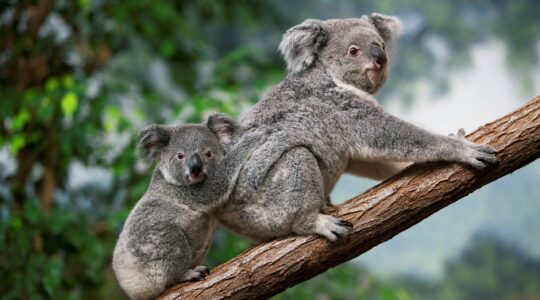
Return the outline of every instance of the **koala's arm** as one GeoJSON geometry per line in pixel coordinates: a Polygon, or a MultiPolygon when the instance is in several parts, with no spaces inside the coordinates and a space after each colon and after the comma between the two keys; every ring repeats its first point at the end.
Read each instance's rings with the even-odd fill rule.
{"type": "Polygon", "coordinates": [[[487,163],[493,163],[497,161],[494,152],[489,146],[476,144],[468,141],[462,136],[458,137],[451,137],[434,134],[402,120],[384,111],[380,106],[363,103],[353,109],[341,111],[334,120],[341,123],[340,127],[345,129],[344,135],[349,137],[345,142],[344,147],[352,160],[376,160],[421,162],[430,161],[452,161],[464,163],[479,169],[485,167],[487,163]]]}
{"type": "Polygon", "coordinates": [[[347,165],[345,172],[361,177],[365,177],[376,180],[385,180],[389,178],[405,168],[411,164],[411,162],[384,161],[376,161],[354,160],[350,160],[347,165]]]}
{"type": "Polygon", "coordinates": [[[211,209],[220,205],[228,199],[235,185],[241,170],[244,164],[249,158],[254,147],[255,149],[264,136],[253,134],[247,134],[242,137],[222,159],[216,168],[215,172],[208,177],[203,183],[203,187],[196,189],[191,187],[189,191],[192,195],[193,199],[198,199],[198,202],[210,206],[211,209]]]}

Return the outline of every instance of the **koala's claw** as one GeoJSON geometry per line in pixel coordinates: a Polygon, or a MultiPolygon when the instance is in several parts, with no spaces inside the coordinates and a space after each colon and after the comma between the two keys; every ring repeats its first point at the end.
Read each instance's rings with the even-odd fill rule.
{"type": "Polygon", "coordinates": [[[481,169],[485,168],[489,164],[493,164],[497,162],[496,154],[495,156],[496,151],[489,146],[485,145],[474,144],[469,142],[466,152],[465,158],[465,162],[473,167],[477,169],[481,169]]]}
{"type": "Polygon", "coordinates": [[[205,266],[196,266],[196,267],[187,271],[184,275],[184,281],[197,281],[203,279],[208,275],[210,274],[210,273],[209,269],[205,266]]]}
{"type": "Polygon", "coordinates": [[[319,214],[317,218],[314,230],[314,233],[320,235],[333,242],[334,242],[348,234],[349,230],[352,226],[352,223],[327,215],[319,214]]]}
{"type": "Polygon", "coordinates": [[[210,270],[205,266],[201,265],[200,266],[196,266],[194,269],[194,270],[202,273],[206,276],[210,274],[210,270]]]}
{"type": "Polygon", "coordinates": [[[489,164],[493,164],[497,162],[496,153],[494,149],[487,145],[483,144],[476,144],[469,141],[465,138],[465,132],[463,128],[458,130],[457,135],[451,134],[450,133],[450,137],[454,138],[464,143],[465,148],[463,151],[462,157],[460,160],[476,169],[480,170],[484,168],[489,164]]]}
{"type": "Polygon", "coordinates": [[[339,221],[338,225],[351,228],[353,227],[353,224],[351,222],[343,220],[339,220],[339,221]]]}
{"type": "Polygon", "coordinates": [[[463,141],[467,141],[466,137],[465,139],[465,134],[466,134],[464,129],[462,128],[460,128],[456,134],[453,133],[449,134],[449,137],[463,141]]]}

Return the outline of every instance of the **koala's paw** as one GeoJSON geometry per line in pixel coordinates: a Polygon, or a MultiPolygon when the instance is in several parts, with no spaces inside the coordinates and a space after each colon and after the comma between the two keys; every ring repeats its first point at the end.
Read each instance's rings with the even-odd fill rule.
{"type": "Polygon", "coordinates": [[[462,128],[458,132],[457,136],[452,134],[449,136],[463,142],[463,147],[461,149],[459,156],[460,161],[469,165],[476,169],[481,169],[485,168],[489,164],[493,164],[497,162],[496,153],[494,149],[487,145],[481,144],[476,144],[469,141],[465,138],[465,132],[462,128]]]}
{"type": "Polygon", "coordinates": [[[353,227],[353,224],[347,221],[341,220],[337,218],[333,217],[329,215],[319,214],[315,224],[314,233],[320,235],[333,242],[339,238],[343,237],[348,234],[349,230],[353,227]]]}
{"type": "Polygon", "coordinates": [[[452,133],[448,135],[450,136],[450,137],[462,140],[466,140],[465,137],[465,130],[462,128],[460,128],[457,133],[457,135],[452,133]]]}
{"type": "Polygon", "coordinates": [[[184,275],[183,281],[197,281],[202,279],[209,275],[210,273],[209,269],[205,266],[196,266],[196,267],[187,271],[184,275]]]}

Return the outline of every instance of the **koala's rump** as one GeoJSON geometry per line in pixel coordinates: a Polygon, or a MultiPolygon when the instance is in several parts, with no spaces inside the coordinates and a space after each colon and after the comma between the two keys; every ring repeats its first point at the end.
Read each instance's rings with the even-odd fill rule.
{"type": "Polygon", "coordinates": [[[291,228],[299,213],[306,210],[306,206],[315,208],[307,211],[318,211],[326,203],[322,197],[322,180],[316,159],[309,150],[304,147],[296,147],[284,152],[283,154],[269,170],[260,186],[256,189],[245,190],[244,186],[249,183],[249,179],[240,177],[236,187],[229,202],[221,208],[218,214],[220,222],[225,226],[236,232],[247,236],[256,241],[263,241],[292,234],[291,228]]]}

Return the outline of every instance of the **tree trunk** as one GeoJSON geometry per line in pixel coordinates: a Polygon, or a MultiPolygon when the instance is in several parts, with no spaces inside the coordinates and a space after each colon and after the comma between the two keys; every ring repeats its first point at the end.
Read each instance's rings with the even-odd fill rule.
{"type": "Polygon", "coordinates": [[[301,282],[309,279],[333,267],[356,257],[426,218],[437,211],[474,191],[482,186],[522,167],[540,157],[540,95],[507,116],[485,125],[466,137],[471,141],[490,144],[497,152],[498,164],[479,172],[455,163],[438,163],[416,164],[409,167],[395,176],[360,195],[332,209],[332,214],[353,223],[354,227],[348,237],[336,243],[332,243],[315,236],[283,238],[255,246],[233,259],[215,268],[207,278],[202,281],[178,284],[162,294],[161,299],[220,299],[224,298],[245,299],[267,298],[301,282]]]}

